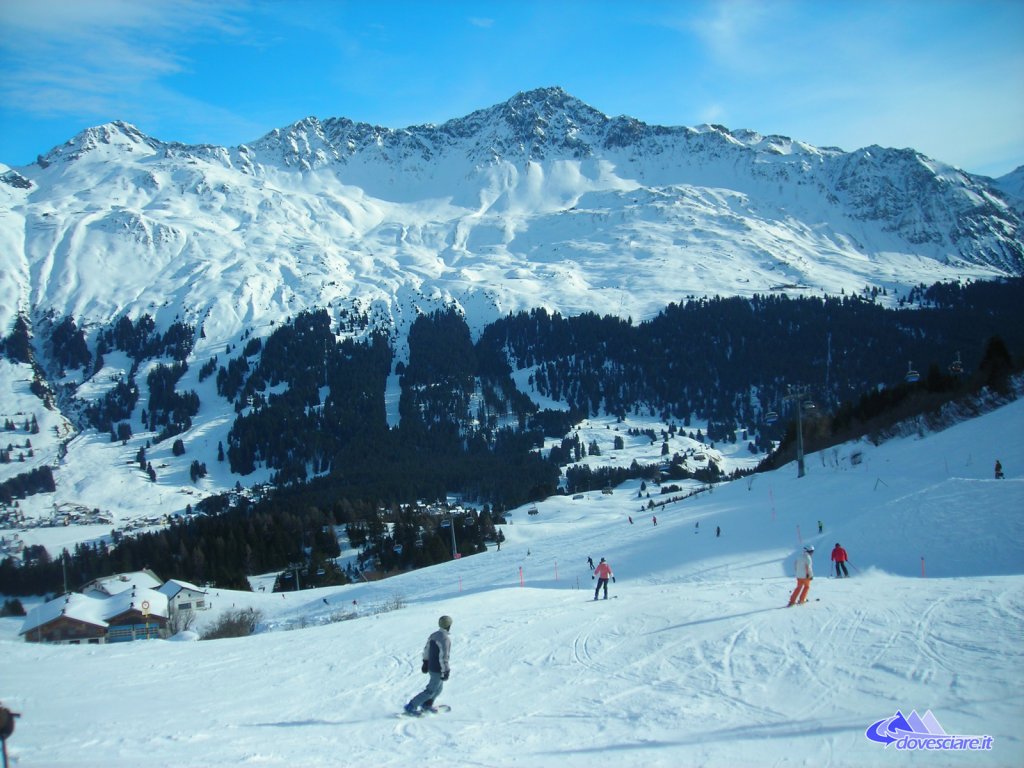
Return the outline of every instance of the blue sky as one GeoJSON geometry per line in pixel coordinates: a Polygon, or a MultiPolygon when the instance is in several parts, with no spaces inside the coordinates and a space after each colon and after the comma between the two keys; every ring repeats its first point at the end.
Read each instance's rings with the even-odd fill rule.
{"type": "Polygon", "coordinates": [[[894,2],[827,0],[736,0],[729,2],[637,0],[517,0],[513,2],[292,0],[0,0],[0,162],[21,166],[89,126],[121,118],[160,140],[235,146],[309,115],[340,117],[396,128],[451,119],[506,100],[519,91],[555,84],[608,115],[626,114],[652,124],[689,125],[713,122],[850,150],[873,144],[911,148],[973,172],[999,176],[1024,164],[1024,3],[1020,0],[905,0],[894,2]]]}

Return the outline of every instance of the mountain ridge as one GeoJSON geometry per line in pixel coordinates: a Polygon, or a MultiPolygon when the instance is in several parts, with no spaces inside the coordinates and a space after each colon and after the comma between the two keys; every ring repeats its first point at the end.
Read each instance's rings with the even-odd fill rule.
{"type": "Polygon", "coordinates": [[[377,314],[399,337],[417,312],[455,303],[477,328],[506,312],[540,305],[570,314],[590,310],[645,318],[685,294],[745,295],[788,288],[834,295],[875,286],[894,292],[923,281],[997,278],[1024,273],[1024,243],[1013,177],[1001,185],[908,150],[868,147],[850,152],[724,126],[670,127],[651,125],[627,116],[610,117],[554,86],[520,92],[507,101],[443,123],[390,129],[341,118],[308,117],[234,148],[161,142],[122,120],[87,129],[31,164],[2,173],[0,233],[11,266],[0,286],[0,322],[9,329],[15,311],[75,316],[87,325],[156,310],[158,324],[183,314],[198,324],[212,317],[225,337],[293,310],[341,303],[377,314]],[[151,269],[122,283],[91,284],[80,277],[105,264],[123,271],[128,260],[143,260],[151,269]]]}

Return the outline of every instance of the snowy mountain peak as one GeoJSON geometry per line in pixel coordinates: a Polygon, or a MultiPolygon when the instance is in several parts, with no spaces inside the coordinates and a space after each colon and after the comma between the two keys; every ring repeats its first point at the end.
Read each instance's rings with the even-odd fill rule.
{"type": "Polygon", "coordinates": [[[451,133],[476,133],[479,143],[500,156],[524,160],[541,160],[550,155],[574,157],[578,159],[592,156],[609,121],[607,116],[557,87],[520,92],[507,101],[494,107],[475,112],[465,118],[445,123],[441,128],[451,133]]]}
{"type": "Polygon", "coordinates": [[[1015,199],[1013,202],[1016,208],[1019,212],[1024,211],[1024,166],[1020,166],[1009,173],[995,180],[996,186],[1005,193],[1015,199]]]}
{"type": "Polygon", "coordinates": [[[544,88],[519,93],[503,104],[495,108],[508,127],[522,138],[549,136],[553,141],[563,141],[583,129],[598,129],[606,125],[610,118],[559,88],[544,88]]]}
{"type": "Polygon", "coordinates": [[[54,162],[75,160],[100,149],[104,157],[110,156],[106,149],[115,152],[140,152],[150,154],[158,150],[160,142],[147,136],[132,124],[120,120],[85,129],[64,144],[51,150],[36,162],[43,168],[54,162]]]}

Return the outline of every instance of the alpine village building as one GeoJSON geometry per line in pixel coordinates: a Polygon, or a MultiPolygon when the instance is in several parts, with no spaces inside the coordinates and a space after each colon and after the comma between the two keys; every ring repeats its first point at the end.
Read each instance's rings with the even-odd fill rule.
{"type": "Polygon", "coordinates": [[[167,638],[170,619],[178,611],[203,610],[210,607],[206,592],[192,584],[174,580],[162,584],[152,571],[144,570],[95,580],[84,586],[80,593],[68,593],[36,607],[28,613],[19,634],[27,641],[68,644],[96,644],[167,638]]]}

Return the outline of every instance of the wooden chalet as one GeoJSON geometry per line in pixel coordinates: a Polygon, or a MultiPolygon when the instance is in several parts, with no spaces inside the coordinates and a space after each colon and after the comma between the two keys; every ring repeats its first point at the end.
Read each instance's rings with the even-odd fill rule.
{"type": "Polygon", "coordinates": [[[133,588],[109,597],[69,593],[34,608],[26,617],[19,634],[28,642],[44,642],[68,644],[97,644],[167,637],[168,598],[156,590],[144,588],[133,588]]]}

